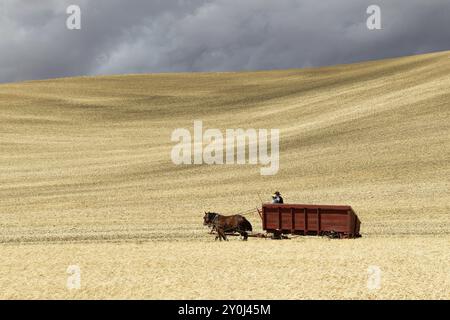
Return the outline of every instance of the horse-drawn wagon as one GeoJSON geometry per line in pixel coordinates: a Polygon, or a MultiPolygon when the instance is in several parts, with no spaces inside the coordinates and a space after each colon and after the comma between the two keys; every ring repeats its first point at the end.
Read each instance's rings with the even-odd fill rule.
{"type": "Polygon", "coordinates": [[[230,216],[225,216],[212,212],[205,212],[204,221],[204,225],[212,226],[212,232],[216,230],[217,234],[216,239],[222,239],[227,240],[227,235],[233,235],[240,234],[245,241],[249,237],[259,237],[266,238],[268,234],[272,234],[272,238],[279,239],[283,238],[285,234],[300,235],[311,235],[326,236],[334,238],[355,238],[360,237],[360,220],[353,210],[351,206],[337,205],[318,205],[296,204],[263,204],[261,209],[256,209],[262,220],[262,228],[267,234],[257,233],[247,233],[252,231],[252,227],[250,223],[242,214],[250,214],[254,209],[243,213],[230,216]]]}

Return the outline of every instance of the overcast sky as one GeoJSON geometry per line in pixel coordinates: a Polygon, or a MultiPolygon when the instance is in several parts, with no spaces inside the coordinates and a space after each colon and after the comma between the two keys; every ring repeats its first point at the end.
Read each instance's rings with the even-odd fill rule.
{"type": "Polygon", "coordinates": [[[84,75],[163,72],[222,71],[297,68],[327,65],[445,50],[450,50],[450,0],[270,0],[38,0],[0,0],[0,82],[11,82],[25,80],[84,75]],[[66,9],[71,3],[81,7],[81,30],[68,30],[66,26],[66,9]],[[380,5],[381,11],[382,30],[368,30],[366,23],[368,16],[367,7],[372,4],[380,5]]]}

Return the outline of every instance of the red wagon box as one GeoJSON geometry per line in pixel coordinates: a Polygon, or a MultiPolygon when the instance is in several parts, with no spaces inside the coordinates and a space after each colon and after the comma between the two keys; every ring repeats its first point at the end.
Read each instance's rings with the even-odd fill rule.
{"type": "Polygon", "coordinates": [[[295,204],[264,204],[262,207],[263,230],[278,236],[282,234],[317,235],[328,235],[333,234],[341,238],[351,238],[360,237],[360,221],[351,206],[317,205],[295,204]]]}

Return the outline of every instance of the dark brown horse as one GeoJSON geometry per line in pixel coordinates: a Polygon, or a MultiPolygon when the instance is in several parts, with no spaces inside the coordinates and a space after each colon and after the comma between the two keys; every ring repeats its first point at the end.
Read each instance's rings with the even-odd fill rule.
{"type": "Polygon", "coordinates": [[[240,215],[223,216],[217,213],[211,212],[205,212],[204,218],[204,225],[212,226],[212,228],[217,230],[216,240],[219,239],[220,241],[223,239],[227,241],[227,236],[226,238],[225,232],[236,232],[240,233],[244,240],[248,240],[248,235],[247,231],[252,231],[252,226],[248,220],[244,217],[240,215]]]}

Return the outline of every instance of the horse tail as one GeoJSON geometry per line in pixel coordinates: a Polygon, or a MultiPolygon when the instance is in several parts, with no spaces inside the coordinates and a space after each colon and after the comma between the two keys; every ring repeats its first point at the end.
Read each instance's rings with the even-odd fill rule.
{"type": "Polygon", "coordinates": [[[246,231],[252,231],[252,226],[250,222],[244,217],[242,217],[242,220],[241,225],[245,232],[246,231]]]}

